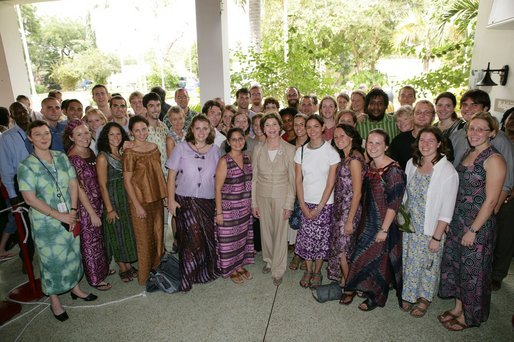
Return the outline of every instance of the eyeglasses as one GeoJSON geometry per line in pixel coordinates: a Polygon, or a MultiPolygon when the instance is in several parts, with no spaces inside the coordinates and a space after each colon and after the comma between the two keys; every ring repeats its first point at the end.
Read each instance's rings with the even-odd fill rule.
{"type": "Polygon", "coordinates": [[[185,100],[189,98],[186,96],[177,96],[176,99],[179,100],[185,100]]]}
{"type": "Polygon", "coordinates": [[[433,115],[433,112],[431,111],[415,111],[414,114],[416,115],[431,116],[433,115]]]}
{"type": "Polygon", "coordinates": [[[472,127],[468,127],[468,132],[473,132],[477,133],[482,134],[485,132],[488,132],[492,130],[490,129],[485,129],[478,127],[479,128],[472,127]]]}

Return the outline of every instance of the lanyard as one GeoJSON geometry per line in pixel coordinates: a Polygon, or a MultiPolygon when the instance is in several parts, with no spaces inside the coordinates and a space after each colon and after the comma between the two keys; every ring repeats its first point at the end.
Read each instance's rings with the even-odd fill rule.
{"type": "Polygon", "coordinates": [[[66,207],[68,207],[66,203],[58,182],[58,172],[55,161],[51,151],[50,153],[52,157],[54,169],[55,171],[55,178],[52,173],[46,166],[41,159],[37,156],[35,152],[31,153],[40,163],[45,169],[55,183],[58,193],[57,192],[57,197],[65,203],[66,207]]]}

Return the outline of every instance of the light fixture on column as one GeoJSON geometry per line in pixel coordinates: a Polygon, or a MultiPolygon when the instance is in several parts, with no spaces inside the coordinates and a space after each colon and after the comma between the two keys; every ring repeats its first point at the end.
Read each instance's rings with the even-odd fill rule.
{"type": "Polygon", "coordinates": [[[505,86],[507,82],[509,67],[510,66],[506,65],[501,69],[490,69],[490,63],[488,63],[487,69],[482,71],[485,71],[485,74],[481,81],[475,84],[478,86],[495,86],[498,84],[493,81],[491,77],[491,73],[498,73],[500,77],[500,85],[505,86]]]}

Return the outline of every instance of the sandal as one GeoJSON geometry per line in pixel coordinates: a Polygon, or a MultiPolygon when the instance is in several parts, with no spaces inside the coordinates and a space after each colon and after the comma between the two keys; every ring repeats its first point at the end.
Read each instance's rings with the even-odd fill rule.
{"type": "Polygon", "coordinates": [[[411,311],[413,308],[414,304],[404,300],[402,300],[402,303],[400,307],[402,311],[407,312],[411,312],[411,311]]]}
{"type": "Polygon", "coordinates": [[[302,260],[300,266],[300,270],[306,271],[307,269],[307,268],[305,260],[302,260]]]}
{"type": "Polygon", "coordinates": [[[113,275],[117,272],[116,271],[115,269],[110,269],[108,273],[108,276],[113,275]]]}
{"type": "Polygon", "coordinates": [[[430,305],[430,302],[427,300],[423,298],[420,298],[417,304],[413,306],[412,310],[410,311],[410,315],[416,318],[420,318],[424,316],[426,314],[427,310],[430,305]],[[425,306],[420,306],[420,304],[422,304],[425,306]]]}
{"type": "Polygon", "coordinates": [[[250,280],[254,278],[253,277],[251,273],[243,267],[239,270],[237,272],[240,276],[246,280],[250,280]]]}
{"type": "Polygon", "coordinates": [[[130,272],[131,277],[133,278],[137,278],[138,276],[138,271],[135,267],[131,266],[131,269],[126,272],[130,272]]]}
{"type": "Polygon", "coordinates": [[[361,311],[365,311],[366,312],[374,310],[377,306],[378,305],[372,302],[368,299],[365,300],[365,301],[361,303],[358,307],[361,311]]]}
{"type": "Polygon", "coordinates": [[[92,286],[95,287],[97,290],[102,291],[107,291],[111,289],[112,287],[111,283],[103,282],[96,286],[92,286]]]}
{"type": "Polygon", "coordinates": [[[295,254],[291,261],[289,265],[289,269],[295,271],[299,268],[301,260],[299,256],[295,254]]]}
{"type": "Polygon", "coordinates": [[[241,276],[238,272],[234,272],[230,275],[230,279],[236,284],[242,284],[244,281],[241,276]]]}
{"type": "Polygon", "coordinates": [[[123,272],[119,272],[119,276],[122,281],[126,283],[131,281],[133,280],[131,272],[131,270],[130,270],[123,272]]]}
{"type": "Polygon", "coordinates": [[[311,280],[313,273],[311,272],[305,271],[303,276],[301,280],[300,281],[300,286],[304,287],[305,288],[309,288],[311,285],[311,280]]]}
{"type": "Polygon", "coordinates": [[[462,331],[468,328],[470,327],[464,323],[459,322],[457,319],[458,318],[454,318],[443,325],[450,331],[462,331]]]}
{"type": "Polygon", "coordinates": [[[347,293],[349,292],[344,292],[342,295],[340,300],[339,303],[343,305],[350,305],[353,301],[354,298],[356,294],[355,292],[347,293]]]}
{"type": "Polygon", "coordinates": [[[311,286],[309,286],[313,289],[315,289],[322,285],[322,281],[323,277],[321,274],[322,273],[314,273],[311,279],[311,286]]]}
{"type": "Polygon", "coordinates": [[[454,314],[449,310],[437,316],[438,321],[443,324],[444,324],[458,317],[459,316],[454,314]]]}

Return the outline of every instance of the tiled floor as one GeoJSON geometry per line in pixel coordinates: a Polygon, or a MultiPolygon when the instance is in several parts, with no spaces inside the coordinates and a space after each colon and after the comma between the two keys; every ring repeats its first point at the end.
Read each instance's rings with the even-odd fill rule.
{"type": "MultiPolygon", "coordinates": [[[[113,341],[362,341],[514,341],[514,331],[511,321],[514,314],[514,264],[501,290],[493,294],[490,319],[480,327],[457,333],[449,332],[437,322],[436,315],[452,306],[452,301],[435,299],[426,316],[420,319],[413,318],[398,309],[393,291],[386,306],[367,313],[358,310],[359,297],[348,307],[339,305],[337,301],[320,304],[313,299],[309,290],[298,286],[302,271],[287,271],[282,284],[277,288],[272,284],[271,275],[261,274],[263,264],[259,253],[256,264],[248,268],[254,275],[254,279],[238,286],[229,280],[219,279],[206,285],[195,285],[188,294],[145,293],[143,288],[134,281],[128,284],[122,283],[117,275],[111,276],[112,290],[105,292],[93,291],[100,297],[97,301],[89,303],[71,300],[68,294],[61,297],[70,318],[67,322],[56,321],[47,305],[23,305],[23,313],[0,328],[0,341],[113,341]]],[[[17,258],[0,265],[0,292],[3,296],[9,290],[24,281],[24,276],[20,273],[21,263],[17,258]]],[[[92,290],[83,279],[81,284],[86,291],[92,290]]]]}

